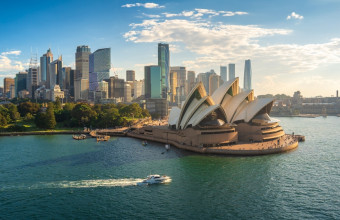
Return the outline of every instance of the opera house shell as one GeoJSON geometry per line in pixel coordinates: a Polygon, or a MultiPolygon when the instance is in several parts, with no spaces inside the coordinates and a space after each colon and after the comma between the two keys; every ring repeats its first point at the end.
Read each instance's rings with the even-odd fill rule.
{"type": "Polygon", "coordinates": [[[207,93],[202,82],[199,82],[190,92],[186,99],[182,104],[182,108],[174,107],[171,109],[168,120],[168,127],[146,127],[134,132],[135,137],[142,135],[143,138],[165,143],[170,143],[180,148],[205,153],[238,154],[245,154],[254,155],[280,152],[292,149],[298,146],[297,140],[290,135],[286,134],[276,120],[269,116],[274,100],[270,98],[254,98],[254,90],[246,90],[240,91],[239,86],[239,78],[223,83],[210,97],[207,93]]]}

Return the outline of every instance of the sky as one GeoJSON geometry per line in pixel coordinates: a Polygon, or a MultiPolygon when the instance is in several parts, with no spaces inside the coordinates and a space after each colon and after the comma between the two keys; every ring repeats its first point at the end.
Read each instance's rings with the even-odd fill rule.
{"type": "Polygon", "coordinates": [[[193,0],[153,1],[130,0],[34,1],[24,1],[6,0],[1,2],[0,13],[0,86],[3,86],[3,77],[14,77],[15,74],[28,68],[31,56],[41,57],[50,47],[55,59],[61,54],[64,66],[74,67],[76,46],[88,45],[93,53],[97,49],[111,47],[112,75],[117,74],[121,78],[125,78],[125,71],[129,69],[136,70],[136,79],[144,79],[144,65],[157,65],[157,44],[161,42],[170,44],[170,66],[184,66],[189,70],[194,70],[196,74],[213,70],[219,75],[221,65],[236,64],[236,76],[240,78],[240,84],[243,85],[244,61],[249,58],[252,63],[252,83],[256,95],[267,94],[283,94],[291,95],[299,89],[304,97],[323,96],[333,96],[340,87],[340,12],[340,1],[334,0],[221,0],[193,0]]]}

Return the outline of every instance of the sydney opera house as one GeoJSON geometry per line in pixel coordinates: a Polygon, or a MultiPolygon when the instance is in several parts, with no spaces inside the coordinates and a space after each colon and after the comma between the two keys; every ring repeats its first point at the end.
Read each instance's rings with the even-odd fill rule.
{"type": "Polygon", "coordinates": [[[239,78],[223,83],[210,97],[208,96],[202,82],[198,83],[191,91],[187,97],[181,108],[175,107],[172,108],[168,119],[168,126],[148,126],[134,130],[129,136],[141,138],[174,145],[180,148],[203,153],[226,154],[253,155],[276,153],[293,149],[297,147],[298,143],[294,136],[285,134],[278,121],[269,116],[274,100],[269,98],[254,98],[254,90],[246,90],[240,91],[239,84],[239,78]]]}

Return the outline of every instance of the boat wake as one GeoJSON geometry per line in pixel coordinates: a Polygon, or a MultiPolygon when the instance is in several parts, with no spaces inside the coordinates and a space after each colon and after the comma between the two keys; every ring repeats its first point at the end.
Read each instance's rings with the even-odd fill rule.
{"type": "Polygon", "coordinates": [[[21,190],[34,189],[38,189],[59,188],[86,188],[107,187],[120,187],[133,186],[137,185],[137,183],[142,181],[144,179],[132,178],[128,178],[126,179],[102,179],[90,180],[68,181],[47,182],[43,182],[35,184],[28,186],[22,186],[24,185],[16,186],[14,185],[6,187],[6,186],[0,188],[0,191],[13,190],[17,189],[21,190]]]}

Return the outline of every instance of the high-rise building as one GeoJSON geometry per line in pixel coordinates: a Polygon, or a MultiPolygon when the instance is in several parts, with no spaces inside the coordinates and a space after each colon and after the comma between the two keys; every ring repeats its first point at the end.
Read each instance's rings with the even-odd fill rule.
{"type": "Polygon", "coordinates": [[[47,51],[47,53],[40,57],[40,79],[42,83],[43,84],[50,85],[49,82],[49,63],[53,61],[53,55],[50,48],[47,51]]]}
{"type": "Polygon", "coordinates": [[[91,53],[91,51],[89,47],[85,45],[81,45],[83,46],[78,46],[75,55],[76,64],[75,89],[75,100],[82,99],[82,100],[86,100],[88,99],[89,85],[89,56],[91,53]]]}
{"type": "Polygon", "coordinates": [[[222,80],[226,82],[227,80],[227,66],[220,66],[220,75],[222,80]]]}
{"type": "Polygon", "coordinates": [[[38,67],[36,66],[31,66],[28,70],[27,78],[26,83],[26,88],[29,92],[30,96],[32,96],[33,97],[35,89],[37,88],[39,84],[38,79],[39,78],[38,67]]]}
{"type": "Polygon", "coordinates": [[[220,83],[220,76],[216,74],[211,74],[209,77],[209,95],[212,95],[217,88],[219,87],[220,83]]]}
{"type": "Polygon", "coordinates": [[[126,82],[125,81],[124,88],[124,102],[131,102],[132,98],[131,93],[131,87],[130,83],[126,82]]]}
{"type": "Polygon", "coordinates": [[[189,71],[188,70],[187,75],[188,91],[187,89],[188,93],[194,88],[195,84],[196,84],[195,79],[196,75],[195,77],[195,72],[193,71],[189,71]]]}
{"type": "Polygon", "coordinates": [[[23,90],[26,90],[27,89],[26,85],[27,87],[27,74],[28,76],[27,72],[18,72],[20,73],[16,74],[15,81],[15,93],[18,98],[18,96],[19,92],[23,90]]]}
{"type": "Polygon", "coordinates": [[[16,97],[15,90],[15,85],[10,85],[9,98],[12,99],[16,97]]]}
{"type": "Polygon", "coordinates": [[[202,82],[206,90],[206,91],[210,91],[209,88],[209,81],[210,75],[215,74],[216,74],[214,70],[209,71],[211,72],[202,73],[198,74],[197,78],[197,82],[202,82]]]}
{"type": "Polygon", "coordinates": [[[126,73],[126,81],[135,81],[135,71],[133,70],[127,70],[126,73]]]}
{"type": "Polygon", "coordinates": [[[114,76],[107,79],[103,81],[109,82],[108,83],[108,98],[120,98],[124,97],[124,83],[125,85],[124,79],[119,79],[118,77],[114,76]]]}
{"type": "Polygon", "coordinates": [[[187,94],[187,76],[186,67],[176,66],[170,68],[170,71],[174,71],[177,72],[177,87],[179,87],[181,92],[180,93],[179,95],[182,96],[186,96],[187,94]]]}
{"type": "Polygon", "coordinates": [[[59,85],[60,89],[64,89],[64,80],[62,64],[62,56],[61,56],[56,60],[54,61],[49,64],[49,87],[50,89],[54,89],[55,85],[59,85]]]}
{"type": "Polygon", "coordinates": [[[133,81],[134,87],[134,92],[133,99],[136,99],[143,95],[143,88],[144,80],[136,81],[137,80],[133,81]]]}
{"type": "Polygon", "coordinates": [[[99,49],[89,55],[89,92],[93,92],[98,90],[99,82],[100,82],[106,79],[109,79],[111,63],[111,48],[102,48],[104,49],[99,49]]]}
{"type": "Polygon", "coordinates": [[[4,77],[4,93],[5,95],[9,93],[10,91],[10,87],[11,85],[15,86],[15,79],[6,77],[5,79],[4,77]]]}
{"type": "Polygon", "coordinates": [[[245,61],[244,78],[244,89],[249,90],[253,89],[252,88],[252,74],[251,63],[250,59],[246,60],[245,61]]]}
{"type": "Polygon", "coordinates": [[[161,84],[162,80],[161,71],[161,67],[159,66],[153,65],[151,66],[145,66],[144,68],[145,96],[147,98],[161,98],[162,96],[162,88],[161,84]]]}
{"type": "Polygon", "coordinates": [[[158,46],[158,65],[161,69],[161,84],[162,96],[163,98],[167,98],[167,94],[169,87],[169,83],[170,63],[170,57],[169,44],[165,44],[159,43],[158,46]]]}
{"type": "Polygon", "coordinates": [[[175,103],[176,102],[177,86],[177,72],[173,71],[170,71],[170,101],[171,103],[175,103]]]}
{"type": "Polygon", "coordinates": [[[234,80],[235,78],[235,64],[230,64],[228,65],[229,69],[229,79],[227,80],[234,80]]]}

